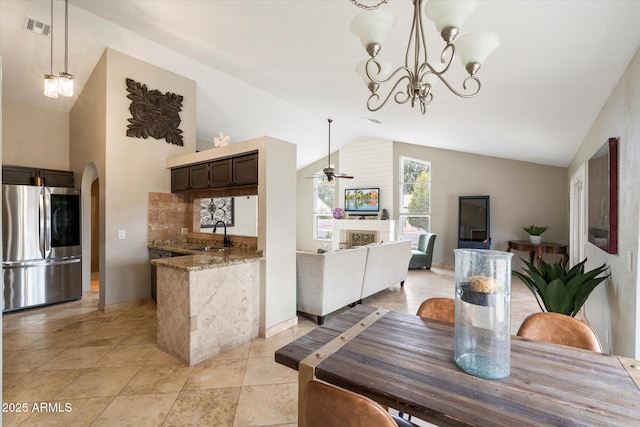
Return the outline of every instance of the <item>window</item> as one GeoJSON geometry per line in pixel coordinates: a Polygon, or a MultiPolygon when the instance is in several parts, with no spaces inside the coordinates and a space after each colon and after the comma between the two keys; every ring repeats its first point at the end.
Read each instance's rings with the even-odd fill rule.
{"type": "Polygon", "coordinates": [[[413,246],[416,248],[419,234],[430,231],[430,203],[431,177],[430,162],[409,158],[401,157],[400,162],[400,213],[399,217],[400,223],[400,233],[404,239],[409,239],[413,241],[413,246]]]}
{"type": "Polygon", "coordinates": [[[314,178],[314,209],[313,226],[314,240],[328,241],[332,240],[333,226],[333,218],[332,214],[335,198],[333,182],[328,182],[323,176],[322,178],[314,178]]]}

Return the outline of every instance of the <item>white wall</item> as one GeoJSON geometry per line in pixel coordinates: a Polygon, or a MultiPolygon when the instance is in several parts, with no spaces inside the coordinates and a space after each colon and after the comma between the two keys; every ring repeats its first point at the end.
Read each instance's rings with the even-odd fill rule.
{"type": "Polygon", "coordinates": [[[5,125],[2,131],[5,142],[3,157],[3,164],[9,165],[62,170],[69,170],[69,113],[48,109],[9,99],[3,99],[4,106],[2,114],[5,125]]]}
{"type": "MultiPolygon", "coordinates": [[[[431,162],[431,231],[437,234],[433,259],[434,263],[454,264],[453,249],[457,248],[458,196],[490,195],[490,232],[493,244],[492,249],[506,251],[509,240],[527,240],[528,236],[521,228],[534,222],[538,225],[546,225],[551,228],[542,236],[544,241],[568,244],[568,184],[566,180],[567,169],[531,163],[472,154],[402,143],[394,143],[394,165],[398,168],[400,156],[410,157],[431,162]]],[[[512,264],[513,269],[523,266],[518,258],[527,258],[528,254],[516,251],[512,264]]],[[[399,175],[394,174],[394,187],[398,189],[399,175]]],[[[559,256],[554,256],[548,260],[556,261],[559,256]]]]}
{"type": "Polygon", "coordinates": [[[170,171],[165,168],[165,162],[168,157],[195,152],[195,82],[108,48],[91,77],[88,85],[93,89],[93,97],[88,95],[77,102],[71,112],[71,138],[72,166],[75,171],[82,171],[91,161],[97,166],[100,182],[101,260],[100,264],[101,284],[101,303],[106,307],[150,297],[150,270],[148,261],[147,238],[148,226],[147,222],[148,192],[170,192],[170,171]],[[127,119],[131,117],[125,82],[126,77],[147,85],[149,90],[157,89],[163,93],[172,92],[184,96],[180,128],[183,132],[184,146],[168,144],[165,140],[126,137],[127,119]],[[118,230],[125,230],[126,240],[117,240],[118,230]],[[92,108],[102,112],[106,115],[87,115],[92,108]]]}
{"type": "Polygon", "coordinates": [[[588,260],[586,267],[590,269],[605,263],[610,266],[611,277],[606,285],[599,285],[584,306],[584,315],[589,324],[595,329],[603,345],[610,353],[640,359],[640,292],[638,292],[638,275],[640,219],[640,145],[640,51],[635,55],[592,126],[583,143],[571,162],[567,179],[582,165],[611,137],[619,137],[618,245],[618,254],[609,254],[590,243],[586,243],[585,253],[588,260]]]}
{"type": "Polygon", "coordinates": [[[367,188],[371,187],[380,188],[380,214],[385,207],[389,211],[390,218],[394,218],[394,193],[393,178],[394,174],[393,153],[393,141],[385,140],[365,138],[353,142],[340,149],[340,167],[338,171],[354,176],[351,180],[337,180],[336,193],[339,206],[344,208],[344,189],[367,188]]]}

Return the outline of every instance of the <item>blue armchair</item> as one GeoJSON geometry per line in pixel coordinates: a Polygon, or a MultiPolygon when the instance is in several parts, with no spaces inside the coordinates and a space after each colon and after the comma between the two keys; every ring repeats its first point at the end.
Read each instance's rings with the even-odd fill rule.
{"type": "Polygon", "coordinates": [[[424,233],[419,236],[417,249],[412,250],[412,256],[409,265],[409,269],[415,269],[426,268],[427,270],[431,269],[433,250],[436,238],[436,234],[432,233],[424,233]]]}

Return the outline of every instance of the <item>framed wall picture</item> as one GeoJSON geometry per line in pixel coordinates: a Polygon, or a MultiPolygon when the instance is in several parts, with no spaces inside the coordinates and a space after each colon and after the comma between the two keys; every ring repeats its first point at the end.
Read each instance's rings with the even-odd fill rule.
{"type": "Polygon", "coordinates": [[[200,208],[200,214],[201,228],[213,228],[218,221],[223,221],[227,227],[234,227],[234,197],[222,197],[220,198],[206,198],[201,199],[200,208]]]}
{"type": "Polygon", "coordinates": [[[588,160],[588,238],[589,242],[611,254],[617,254],[618,205],[618,148],[619,138],[611,138],[588,160]]]}

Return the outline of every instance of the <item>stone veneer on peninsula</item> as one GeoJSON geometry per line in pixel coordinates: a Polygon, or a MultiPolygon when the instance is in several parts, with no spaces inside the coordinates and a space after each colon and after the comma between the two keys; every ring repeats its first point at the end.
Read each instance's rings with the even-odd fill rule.
{"type": "Polygon", "coordinates": [[[157,266],[157,344],[159,348],[177,357],[189,365],[194,365],[219,353],[257,337],[259,333],[260,303],[260,262],[264,259],[255,250],[240,248],[225,248],[223,252],[203,253],[188,248],[195,243],[191,241],[174,240],[172,241],[150,242],[149,247],[190,254],[186,256],[156,259],[151,262],[157,266]]]}

